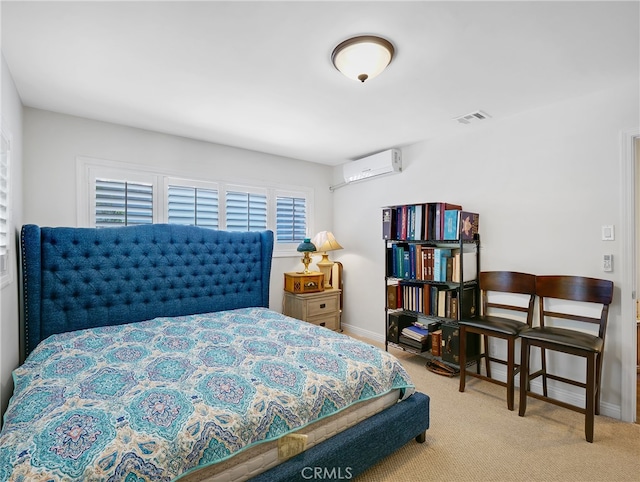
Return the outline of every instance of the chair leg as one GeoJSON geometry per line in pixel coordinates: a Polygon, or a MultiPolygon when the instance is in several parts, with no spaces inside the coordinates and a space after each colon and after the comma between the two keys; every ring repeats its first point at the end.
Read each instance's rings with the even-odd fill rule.
{"type": "MultiPolygon", "coordinates": [[[[459,328],[459,358],[460,374],[459,391],[464,392],[465,388],[466,376],[466,328],[463,324],[459,328]]],[[[478,359],[477,364],[481,363],[478,359]]]]}
{"type": "Polygon", "coordinates": [[[515,360],[514,361],[515,353],[515,338],[508,338],[507,343],[507,405],[509,410],[512,411],[514,410],[514,382],[515,360]]]}
{"type": "Polygon", "coordinates": [[[521,353],[520,376],[520,393],[519,412],[519,416],[524,416],[526,411],[527,395],[529,388],[529,371],[530,347],[528,341],[525,339],[521,339],[521,353]]]}
{"type": "Polygon", "coordinates": [[[585,424],[585,434],[587,442],[593,442],[594,430],[594,424],[596,401],[595,393],[596,395],[596,365],[595,354],[592,354],[587,357],[587,370],[586,391],[585,424]]]}
{"type": "MultiPolygon", "coordinates": [[[[485,362],[486,376],[491,379],[491,372],[489,348],[489,337],[486,335],[484,335],[484,354],[485,362]]],[[[480,369],[480,360],[478,364],[478,369],[480,369]]]]}
{"type": "Polygon", "coordinates": [[[600,414],[600,390],[601,384],[602,362],[602,353],[596,354],[596,374],[595,397],[595,414],[598,415],[600,414]]]}
{"type": "MultiPolygon", "coordinates": [[[[548,396],[547,381],[546,357],[546,353],[545,349],[541,347],[541,360],[542,374],[543,390],[543,394],[546,398],[548,396]]],[[[527,387],[528,389],[531,387],[527,387]]]]}

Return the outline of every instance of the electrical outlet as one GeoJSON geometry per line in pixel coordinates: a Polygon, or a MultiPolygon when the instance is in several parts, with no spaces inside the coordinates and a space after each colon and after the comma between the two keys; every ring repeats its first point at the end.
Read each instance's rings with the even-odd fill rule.
{"type": "Polygon", "coordinates": [[[614,271],[613,270],[613,255],[611,254],[605,254],[603,257],[603,271],[608,272],[614,271]]]}

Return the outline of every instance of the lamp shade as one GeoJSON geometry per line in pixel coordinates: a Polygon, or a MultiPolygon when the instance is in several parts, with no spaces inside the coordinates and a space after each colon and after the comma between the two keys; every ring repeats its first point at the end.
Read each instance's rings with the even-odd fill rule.
{"type": "Polygon", "coordinates": [[[318,269],[324,274],[324,285],[325,289],[331,288],[331,272],[334,262],[328,259],[327,251],[331,251],[340,249],[344,249],[337,241],[332,233],[328,231],[321,231],[315,235],[312,242],[315,244],[322,256],[321,260],[317,262],[318,269]]]}
{"type": "Polygon", "coordinates": [[[302,243],[298,244],[297,251],[300,252],[315,252],[316,248],[315,244],[311,242],[310,238],[305,238],[302,243]]]}
{"type": "Polygon", "coordinates": [[[337,241],[332,233],[328,231],[321,231],[314,236],[312,242],[316,247],[318,252],[325,252],[334,250],[343,249],[343,248],[337,241]]]}
{"type": "Polygon", "coordinates": [[[347,77],[362,82],[375,77],[381,73],[389,64],[392,60],[394,55],[394,47],[388,40],[375,36],[358,36],[346,40],[340,43],[334,50],[332,54],[332,61],[335,67],[347,77]]]}

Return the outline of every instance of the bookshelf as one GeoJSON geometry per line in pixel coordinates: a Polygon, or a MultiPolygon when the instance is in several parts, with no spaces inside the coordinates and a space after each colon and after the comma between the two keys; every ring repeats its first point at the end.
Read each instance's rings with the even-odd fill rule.
{"type": "MultiPolygon", "coordinates": [[[[479,215],[453,203],[435,202],[430,203],[388,206],[382,209],[382,231],[385,247],[385,313],[386,325],[385,348],[391,346],[430,358],[435,358],[453,366],[458,366],[458,320],[473,317],[480,311],[478,277],[480,270],[480,256],[479,215]],[[425,331],[415,330],[415,325],[425,331]]],[[[472,360],[480,353],[480,338],[475,334],[467,339],[467,359],[472,360]]]]}

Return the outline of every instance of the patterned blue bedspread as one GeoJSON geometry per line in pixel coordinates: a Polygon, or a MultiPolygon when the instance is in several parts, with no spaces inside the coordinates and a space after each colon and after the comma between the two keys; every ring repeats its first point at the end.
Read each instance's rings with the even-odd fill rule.
{"type": "Polygon", "coordinates": [[[54,335],[38,345],[23,365],[14,371],[15,388],[0,435],[0,480],[35,481],[63,480],[146,481],[170,481],[194,469],[219,462],[248,447],[281,436],[357,403],[400,388],[406,397],[413,392],[413,384],[399,362],[388,353],[344,335],[261,308],[252,308],[174,318],[160,318],[138,323],[54,335]]]}

